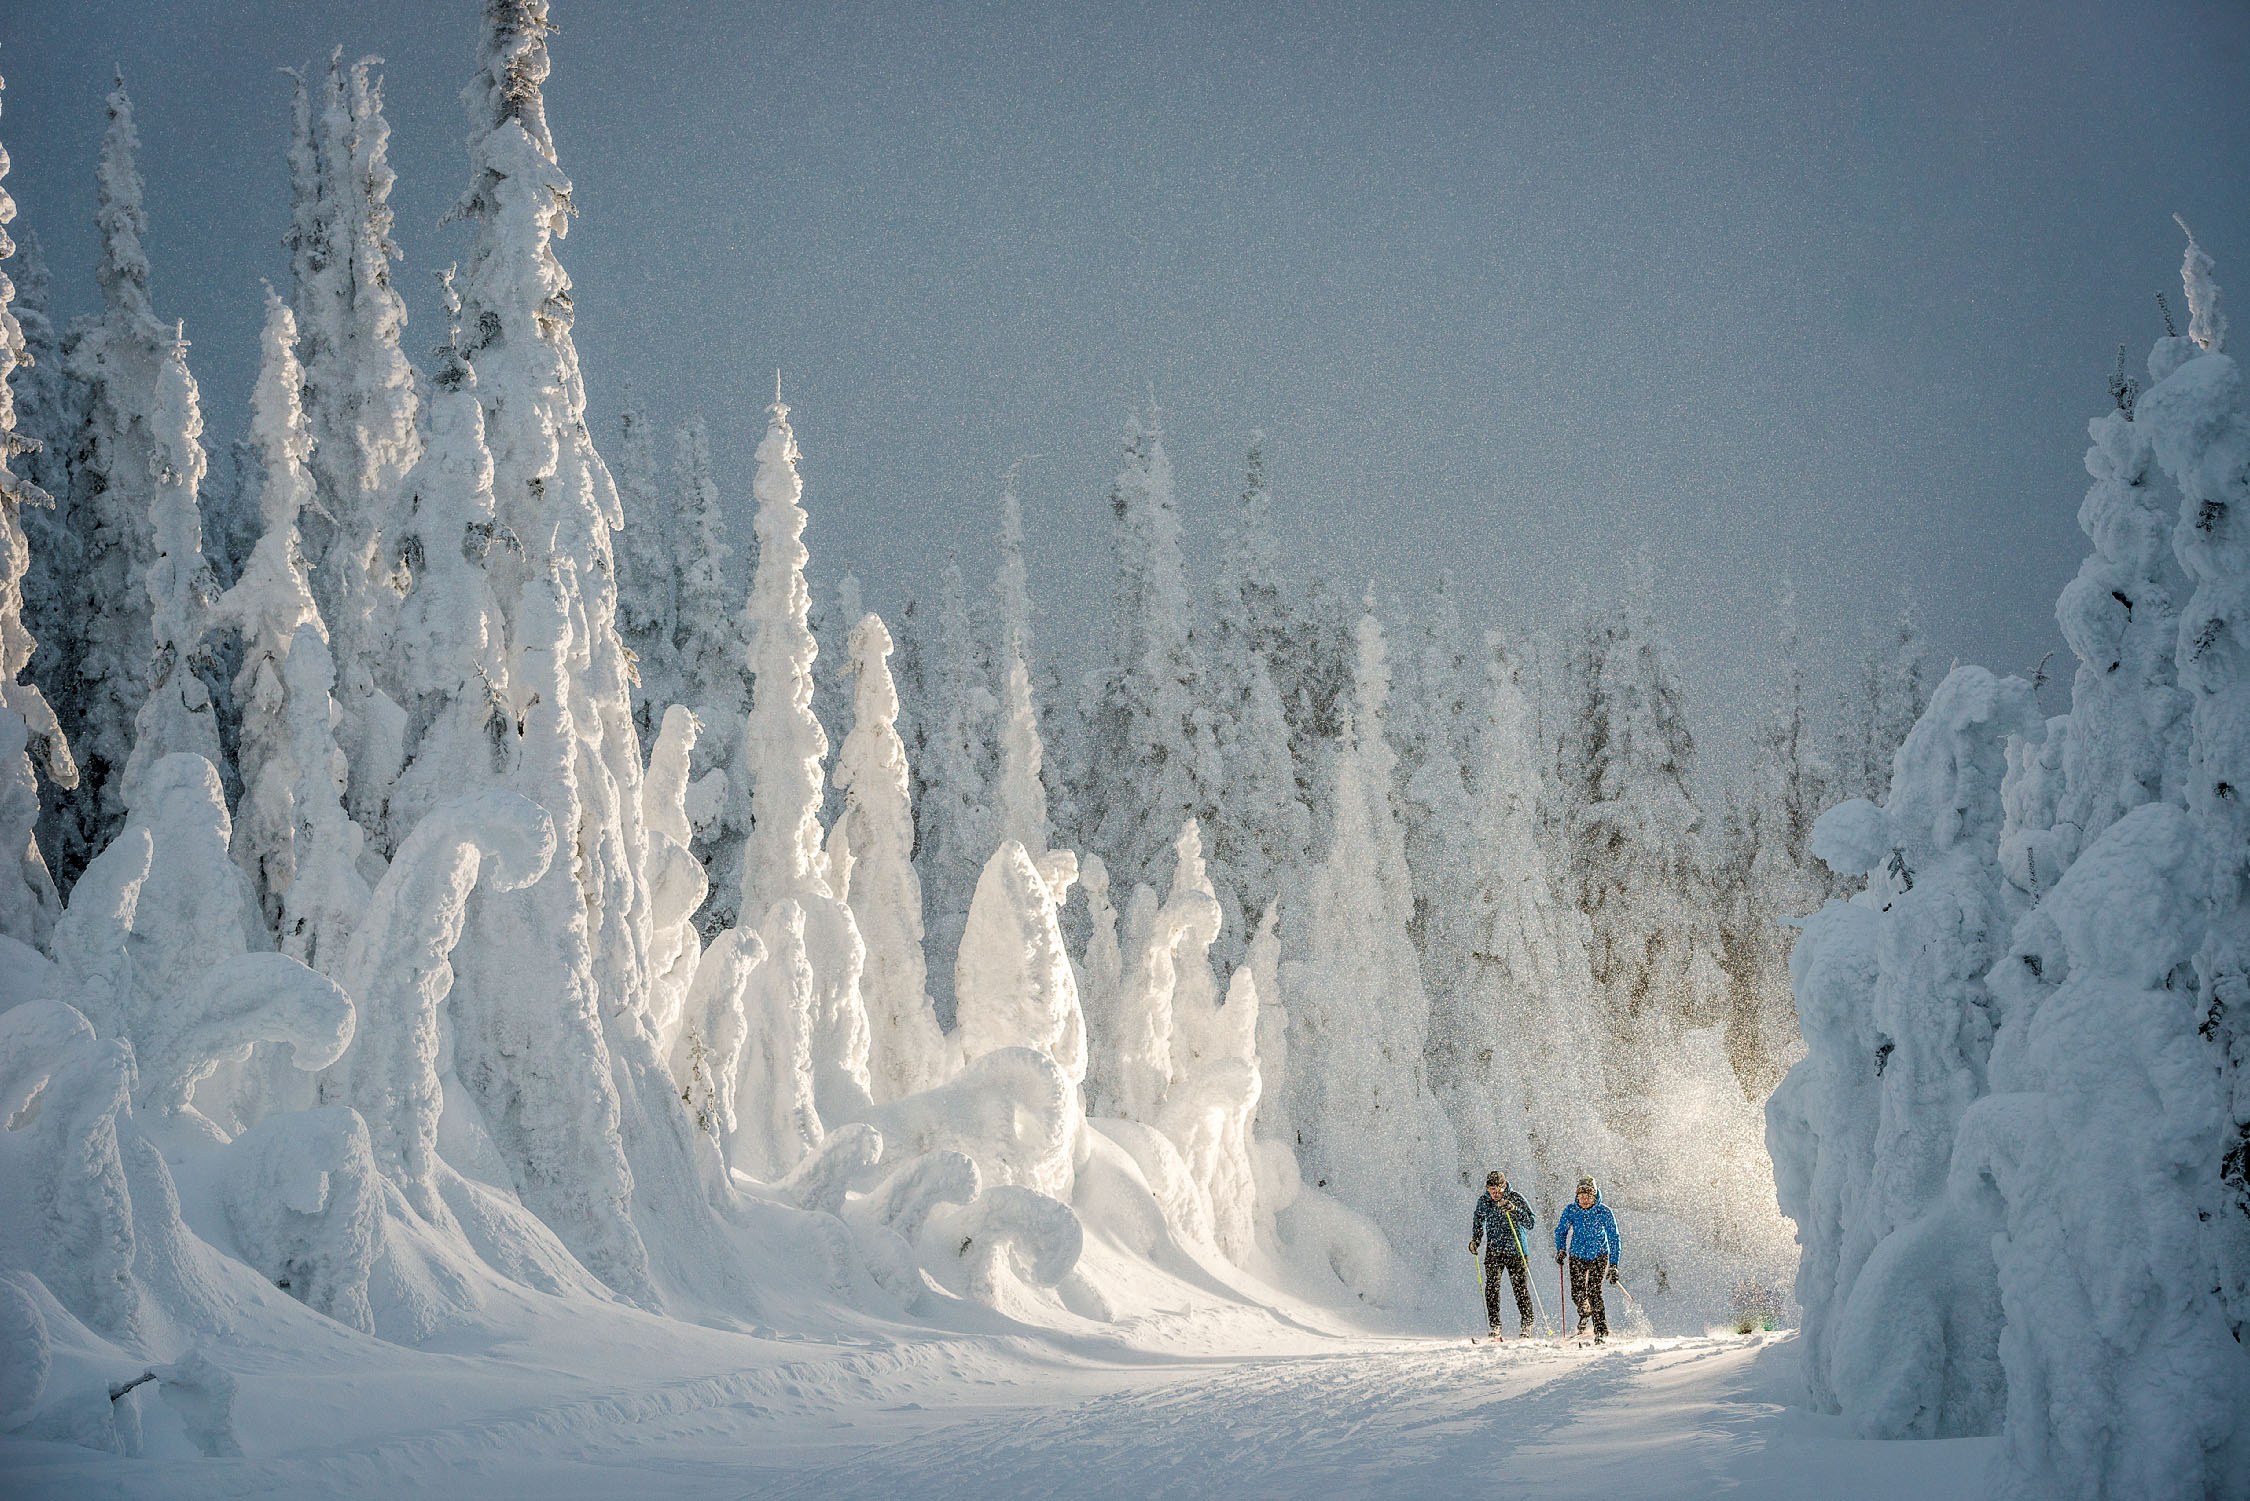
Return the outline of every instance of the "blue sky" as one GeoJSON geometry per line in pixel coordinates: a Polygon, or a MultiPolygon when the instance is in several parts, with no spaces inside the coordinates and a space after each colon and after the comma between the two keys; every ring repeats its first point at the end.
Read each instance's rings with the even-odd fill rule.
{"type": "MultiPolygon", "coordinates": [[[[628,380],[661,422],[704,411],[730,496],[741,496],[778,365],[803,443],[816,573],[856,569],[877,609],[932,590],[947,547],[988,573],[999,474],[1020,453],[1043,643],[1075,650],[1100,628],[1108,594],[1106,490],[1125,413],[1151,389],[1163,406],[1197,569],[1207,571],[1250,428],[1264,428],[1298,561],[1411,595],[1453,567],[1474,622],[1529,629],[1581,590],[1602,598],[1645,546],[1708,749],[1729,760],[1768,669],[1778,579],[1793,578],[1819,678],[1840,682],[1906,587],[1918,596],[1935,657],[2024,670],[2059,646],[2051,602],[2082,556],[2083,439],[2120,340],[2139,358],[2160,328],[2153,294],[2177,295],[2181,212],[2232,281],[2250,288],[2250,9],[2222,2],[1508,5],[743,4],[557,0],[549,110],[582,214],[565,246],[596,433],[607,439],[628,380]]],[[[122,66],[140,111],[159,312],[185,319],[212,429],[239,432],[255,363],[260,277],[284,278],[286,66],[344,49],[384,56],[413,354],[436,337],[431,271],[462,254],[461,228],[437,223],[466,180],[457,90],[471,63],[478,8],[471,1],[0,0],[11,189],[54,264],[62,312],[92,305],[92,166],[111,66],[122,66]]]]}

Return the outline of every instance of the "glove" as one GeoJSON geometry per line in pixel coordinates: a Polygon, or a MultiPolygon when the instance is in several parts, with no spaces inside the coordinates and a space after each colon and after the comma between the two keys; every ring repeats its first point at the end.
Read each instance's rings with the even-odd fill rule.
{"type": "Polygon", "coordinates": [[[1613,1266],[1608,1269],[1606,1278],[1607,1282],[1613,1285],[1620,1285],[1620,1279],[1618,1270],[1613,1266]]]}
{"type": "Polygon", "coordinates": [[[1559,1266],[1562,1264],[1565,1258],[1565,1253],[1558,1249],[1554,1254],[1555,1263],[1559,1266]]]}

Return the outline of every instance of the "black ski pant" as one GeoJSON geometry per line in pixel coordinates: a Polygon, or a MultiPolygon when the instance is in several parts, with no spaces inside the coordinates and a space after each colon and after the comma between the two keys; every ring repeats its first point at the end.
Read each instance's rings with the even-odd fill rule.
{"type": "Polygon", "coordinates": [[[1484,1259],[1484,1294],[1489,1326],[1496,1333],[1501,1327],[1501,1279],[1504,1272],[1510,1278],[1519,1317],[1519,1331],[1529,1332],[1533,1325],[1532,1301],[1526,1265],[1521,1257],[1513,1254],[1513,1246],[1504,1251],[1488,1247],[1484,1259]]]}
{"type": "Polygon", "coordinates": [[[1608,1333],[1602,1288],[1609,1264],[1606,1256],[1590,1260],[1583,1260],[1574,1256],[1568,1257],[1568,1270],[1571,1293],[1579,1318],[1579,1326],[1582,1330],[1590,1317],[1594,1333],[1601,1338],[1608,1333]]]}

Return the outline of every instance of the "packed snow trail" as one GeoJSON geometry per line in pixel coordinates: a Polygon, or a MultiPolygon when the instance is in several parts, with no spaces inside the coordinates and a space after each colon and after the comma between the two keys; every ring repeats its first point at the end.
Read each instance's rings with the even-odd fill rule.
{"type": "Polygon", "coordinates": [[[1736,1494],[1932,1500],[1978,1495],[1997,1440],[1874,1442],[1853,1439],[1841,1423],[1786,1406],[1799,1381],[1795,1340],[1774,1336],[1627,1340],[1597,1349],[1510,1340],[1497,1348],[1426,1339],[1313,1340],[1305,1351],[1244,1358],[1151,1355],[1145,1363],[1081,1362],[1035,1341],[974,1339],[848,1349],[810,1347],[804,1360],[579,1397],[340,1447],[312,1446],[262,1459],[95,1463],[20,1452],[8,1494],[153,1496],[390,1495],[568,1498],[660,1493],[669,1497],[845,1497],[1184,1496],[1499,1494],[1542,1497],[1736,1494]]]}

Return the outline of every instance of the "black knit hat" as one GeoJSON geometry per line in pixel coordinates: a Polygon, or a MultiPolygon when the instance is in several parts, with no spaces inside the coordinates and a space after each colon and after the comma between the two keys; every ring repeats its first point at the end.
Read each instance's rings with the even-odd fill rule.
{"type": "Polygon", "coordinates": [[[1485,1182],[1487,1187],[1499,1186],[1505,1183],[1504,1174],[1497,1170],[1488,1171],[1485,1182]]]}

